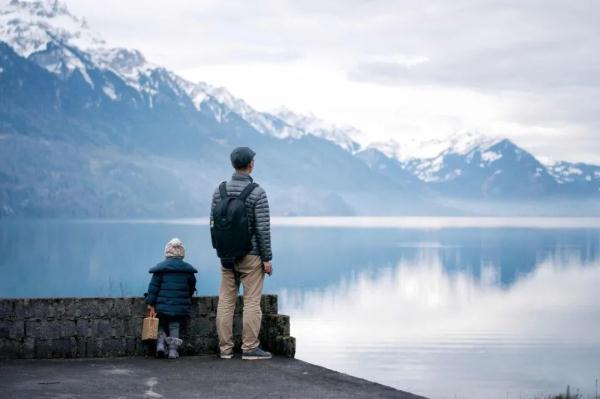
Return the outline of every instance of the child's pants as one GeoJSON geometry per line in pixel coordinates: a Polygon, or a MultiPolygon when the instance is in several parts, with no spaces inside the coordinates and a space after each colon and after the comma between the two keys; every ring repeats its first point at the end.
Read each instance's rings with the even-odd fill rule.
{"type": "Polygon", "coordinates": [[[159,334],[165,334],[165,326],[168,327],[169,332],[168,336],[174,338],[179,338],[180,327],[180,323],[179,321],[167,320],[163,322],[164,318],[160,319],[159,327],[159,331],[158,329],[159,334]]]}

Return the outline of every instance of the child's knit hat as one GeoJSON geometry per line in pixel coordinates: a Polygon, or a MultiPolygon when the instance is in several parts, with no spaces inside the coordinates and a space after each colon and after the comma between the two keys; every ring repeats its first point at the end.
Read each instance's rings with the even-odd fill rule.
{"type": "Polygon", "coordinates": [[[182,241],[177,238],[173,238],[166,244],[165,249],[165,257],[170,258],[185,258],[185,249],[182,241]]]}

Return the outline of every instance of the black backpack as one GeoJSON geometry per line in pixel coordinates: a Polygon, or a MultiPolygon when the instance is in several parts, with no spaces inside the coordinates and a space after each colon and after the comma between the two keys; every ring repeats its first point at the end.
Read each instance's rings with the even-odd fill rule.
{"type": "Polygon", "coordinates": [[[231,196],[227,194],[226,187],[226,182],[222,182],[219,187],[221,201],[218,202],[213,210],[211,228],[211,236],[213,248],[217,249],[217,254],[220,259],[223,267],[231,269],[236,261],[240,258],[248,254],[252,249],[251,236],[245,202],[250,193],[259,185],[255,183],[248,184],[238,196],[231,196]]]}

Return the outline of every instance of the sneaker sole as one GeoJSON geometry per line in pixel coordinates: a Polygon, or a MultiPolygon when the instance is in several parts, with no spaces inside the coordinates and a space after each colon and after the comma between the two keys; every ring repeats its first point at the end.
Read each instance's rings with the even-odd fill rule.
{"type": "Polygon", "coordinates": [[[242,360],[267,360],[272,358],[272,356],[267,357],[261,356],[247,356],[243,355],[242,358],[242,360]]]}
{"type": "Polygon", "coordinates": [[[232,359],[234,357],[233,354],[225,355],[221,354],[223,355],[220,355],[220,358],[223,359],[232,359]]]}

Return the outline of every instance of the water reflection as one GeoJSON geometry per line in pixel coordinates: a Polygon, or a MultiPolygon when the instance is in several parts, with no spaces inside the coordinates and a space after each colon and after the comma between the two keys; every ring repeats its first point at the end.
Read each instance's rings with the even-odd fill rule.
{"type": "MultiPolygon", "coordinates": [[[[597,220],[528,219],[398,218],[322,219],[289,218],[275,221],[273,231],[275,275],[265,281],[265,292],[280,293],[281,310],[291,315],[293,333],[298,339],[298,357],[362,377],[438,398],[528,398],[537,394],[563,392],[567,384],[593,395],[595,378],[600,376],[599,300],[600,232],[597,220]]],[[[165,241],[177,235],[186,245],[186,257],[198,270],[198,295],[216,295],[219,282],[219,266],[210,242],[207,220],[79,222],[67,221],[0,221],[0,297],[97,296],[141,295],[148,285],[148,268],[161,259],[165,241]]]]}
{"type": "Polygon", "coordinates": [[[567,383],[590,395],[594,392],[594,381],[600,373],[600,290],[600,263],[583,265],[580,261],[559,262],[547,260],[537,265],[532,272],[505,288],[500,282],[500,271],[497,265],[490,264],[483,267],[479,278],[467,272],[448,273],[440,257],[418,262],[400,262],[396,267],[379,270],[377,274],[362,272],[322,289],[304,291],[284,290],[281,296],[283,310],[293,315],[293,334],[298,338],[298,357],[332,368],[407,390],[438,398],[468,397],[472,398],[527,397],[563,391],[567,383]]]}

